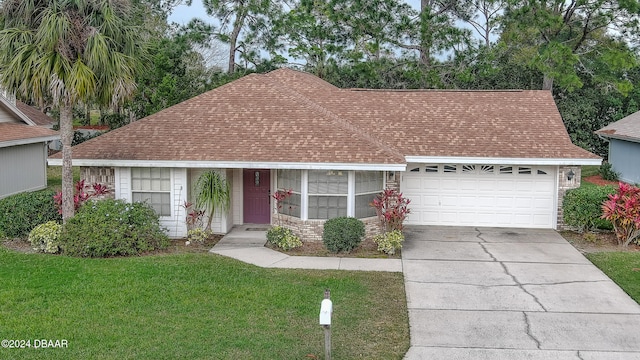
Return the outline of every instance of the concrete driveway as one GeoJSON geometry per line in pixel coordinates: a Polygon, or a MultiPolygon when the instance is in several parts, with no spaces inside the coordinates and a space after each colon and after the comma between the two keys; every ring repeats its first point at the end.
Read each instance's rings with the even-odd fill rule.
{"type": "Polygon", "coordinates": [[[553,230],[441,227],[409,227],[406,231],[406,242],[402,254],[410,322],[411,347],[404,359],[507,359],[511,360],[528,359],[640,359],[640,306],[553,230]]]}

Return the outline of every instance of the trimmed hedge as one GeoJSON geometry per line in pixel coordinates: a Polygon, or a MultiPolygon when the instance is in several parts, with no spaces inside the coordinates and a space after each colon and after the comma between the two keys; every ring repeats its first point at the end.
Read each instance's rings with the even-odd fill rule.
{"type": "Polygon", "coordinates": [[[326,248],[332,252],[336,253],[341,251],[345,252],[349,252],[358,246],[362,240],[365,234],[365,227],[363,222],[358,219],[350,217],[337,217],[326,221],[324,225],[323,237],[323,242],[326,248]]]}
{"type": "Polygon", "coordinates": [[[579,188],[567,191],[563,201],[563,216],[565,224],[574,227],[580,232],[588,231],[596,229],[602,229],[611,230],[613,227],[610,222],[601,218],[602,212],[601,208],[603,201],[607,200],[608,195],[615,192],[614,186],[583,186],[579,188]]]}
{"type": "Polygon", "coordinates": [[[73,218],[69,219],[64,226],[60,239],[60,246],[64,254],[72,256],[87,257],[101,257],[137,255],[144,252],[168,247],[170,241],[159,225],[159,218],[155,211],[148,205],[143,203],[127,203],[121,200],[108,199],[85,203],[73,218]]]}
{"type": "Polygon", "coordinates": [[[0,233],[7,237],[14,238],[26,238],[34,227],[47,222],[52,221],[61,222],[61,216],[58,212],[53,197],[56,193],[52,190],[44,190],[40,191],[20,193],[0,200],[0,233]]]}

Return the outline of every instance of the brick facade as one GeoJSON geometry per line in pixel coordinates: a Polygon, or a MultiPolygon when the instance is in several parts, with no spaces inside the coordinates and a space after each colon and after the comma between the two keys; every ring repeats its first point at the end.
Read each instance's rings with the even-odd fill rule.
{"type": "Polygon", "coordinates": [[[100,199],[111,198],[111,199],[115,198],[115,171],[113,167],[80,167],[80,178],[84,180],[86,187],[85,191],[90,194],[93,190],[91,186],[92,184],[97,183],[104,185],[109,189],[109,193],[99,197],[100,199]]]}
{"type": "Polygon", "coordinates": [[[559,166],[558,171],[558,193],[557,216],[557,230],[564,230],[568,228],[564,225],[563,216],[563,200],[565,195],[568,190],[580,187],[581,183],[581,166],[559,166]],[[571,170],[574,174],[571,180],[568,179],[568,175],[571,170]]]}
{"type": "MultiPolygon", "coordinates": [[[[294,217],[285,215],[281,215],[280,220],[282,225],[292,230],[296,236],[297,236],[304,242],[310,241],[311,242],[321,242],[322,238],[325,220],[304,220],[294,217]]],[[[381,232],[379,221],[377,217],[367,218],[361,219],[365,226],[365,238],[372,238],[381,232]]],[[[277,216],[274,220],[276,226],[278,223],[277,216]]]]}

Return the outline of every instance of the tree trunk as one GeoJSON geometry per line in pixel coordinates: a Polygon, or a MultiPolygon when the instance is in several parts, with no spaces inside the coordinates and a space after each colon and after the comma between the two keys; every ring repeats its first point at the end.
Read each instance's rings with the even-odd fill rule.
{"type": "Polygon", "coordinates": [[[243,25],[246,14],[247,13],[243,12],[238,14],[236,19],[234,23],[234,28],[230,36],[229,62],[228,67],[228,73],[233,73],[235,70],[235,60],[236,46],[239,35],[243,25]]]}
{"type": "Polygon", "coordinates": [[[72,106],[69,104],[62,104],[60,107],[60,131],[62,147],[62,156],[63,160],[62,169],[62,213],[63,223],[74,216],[74,193],[71,144],[72,144],[73,132],[72,106]]]}
{"type": "Polygon", "coordinates": [[[543,81],[542,90],[548,90],[552,92],[554,79],[550,77],[546,74],[544,74],[543,81]]]}
{"type": "Polygon", "coordinates": [[[431,4],[430,0],[421,0],[420,21],[420,63],[430,69],[431,65],[430,51],[432,44],[432,36],[430,32],[430,28],[431,24],[428,24],[429,17],[427,12],[431,12],[431,4]]]}

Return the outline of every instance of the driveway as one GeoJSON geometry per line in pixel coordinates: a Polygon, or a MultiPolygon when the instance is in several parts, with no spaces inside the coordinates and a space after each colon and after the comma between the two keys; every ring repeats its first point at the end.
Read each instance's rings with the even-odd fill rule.
{"type": "Polygon", "coordinates": [[[406,241],[402,254],[410,322],[411,347],[404,359],[510,359],[576,359],[640,359],[640,306],[558,234],[550,230],[443,227],[410,227],[406,229],[406,241]]]}

